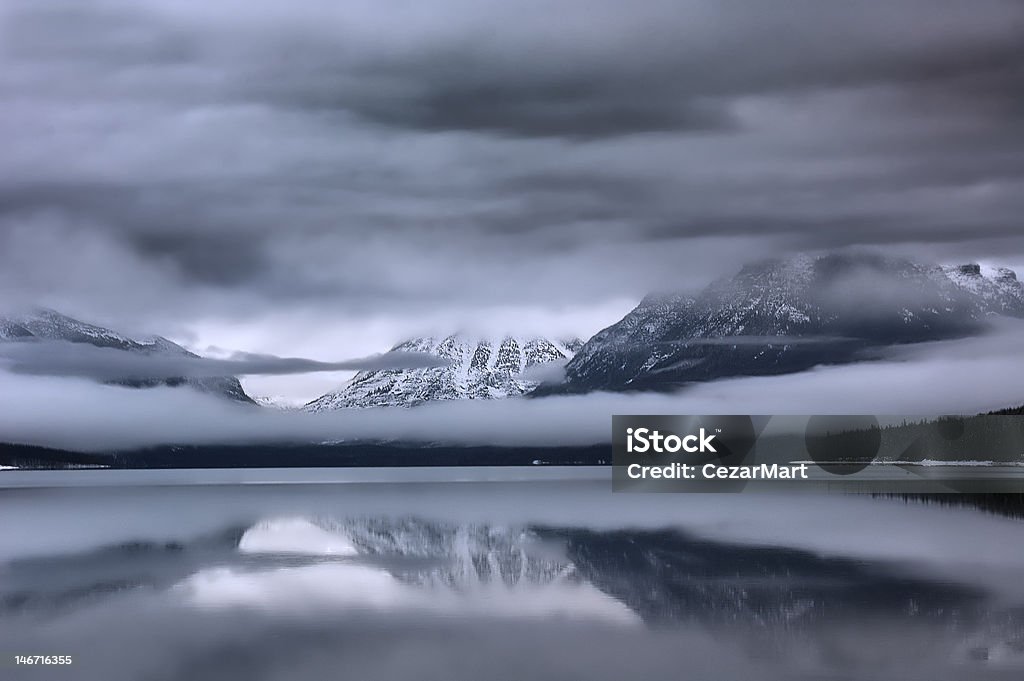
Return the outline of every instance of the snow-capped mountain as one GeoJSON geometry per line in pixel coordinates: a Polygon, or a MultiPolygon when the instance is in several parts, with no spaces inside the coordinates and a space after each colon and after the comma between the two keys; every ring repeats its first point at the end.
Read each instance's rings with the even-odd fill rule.
{"type": "Polygon", "coordinates": [[[281,395],[251,395],[251,399],[260,406],[270,409],[281,411],[295,411],[301,409],[304,405],[304,401],[300,401],[281,395]]]}
{"type": "Polygon", "coordinates": [[[1003,267],[983,267],[977,264],[942,267],[944,274],[960,288],[978,297],[987,311],[1017,317],[1024,316],[1024,287],[1013,270],[1003,267]]]}
{"type": "MultiPolygon", "coordinates": [[[[181,355],[191,357],[197,356],[176,343],[159,336],[148,339],[136,339],[106,328],[86,323],[49,309],[39,309],[29,313],[0,317],[0,342],[33,339],[63,341],[89,344],[94,346],[147,354],[181,355]]],[[[249,403],[253,402],[244,391],[237,378],[228,377],[197,378],[119,382],[132,387],[152,387],[158,385],[188,385],[204,392],[220,395],[239,401],[249,403]]]]}
{"type": "Polygon", "coordinates": [[[446,366],[423,368],[362,371],[338,390],[324,395],[306,405],[304,410],[315,412],[346,408],[360,408],[380,406],[414,406],[433,400],[494,399],[522,395],[540,384],[538,373],[544,365],[568,360],[583,344],[579,339],[560,341],[537,337],[505,337],[501,339],[478,338],[461,335],[452,335],[445,337],[424,337],[408,340],[393,347],[391,352],[410,352],[431,354],[450,362],[446,366]]]}
{"type": "Polygon", "coordinates": [[[942,267],[864,253],[806,256],[762,262],[744,267],[736,276],[716,281],[696,296],[648,296],[621,321],[593,336],[566,366],[566,382],[558,386],[543,385],[534,394],[599,390],[638,390],[667,389],[690,382],[733,376],[791,373],[822,364],[852,362],[872,348],[962,336],[980,331],[992,315],[1024,316],[1024,287],[1010,269],[985,270],[977,265],[942,267]]]}

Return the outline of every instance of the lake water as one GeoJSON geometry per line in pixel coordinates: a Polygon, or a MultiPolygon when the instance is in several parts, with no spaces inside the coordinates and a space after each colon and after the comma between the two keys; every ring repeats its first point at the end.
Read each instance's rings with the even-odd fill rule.
{"type": "Polygon", "coordinates": [[[206,680],[409,679],[465,680],[575,679],[844,679],[898,680],[1021,679],[1024,667],[1024,522],[965,509],[843,495],[739,495],[612,494],[607,469],[432,469],[364,471],[175,471],[3,472],[0,498],[0,679],[206,680]],[[10,661],[15,654],[71,655],[71,666],[21,668],[10,661]]]}

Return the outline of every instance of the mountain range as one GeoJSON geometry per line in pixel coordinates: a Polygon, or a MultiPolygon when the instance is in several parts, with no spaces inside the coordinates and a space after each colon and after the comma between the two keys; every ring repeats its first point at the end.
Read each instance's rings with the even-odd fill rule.
{"type": "MultiPolygon", "coordinates": [[[[731,377],[794,373],[825,364],[842,364],[870,358],[887,346],[962,337],[982,332],[991,320],[1001,317],[1024,318],[1024,286],[1012,270],[971,264],[956,266],[929,265],[872,253],[843,253],[761,261],[742,268],[737,274],[717,280],[695,295],[651,294],[621,320],[594,335],[589,341],[520,335],[490,338],[461,334],[412,338],[393,347],[392,352],[426,353],[447,360],[446,366],[363,371],[339,388],[300,407],[307,412],[386,406],[410,407],[434,401],[494,399],[603,391],[671,390],[689,383],[731,377]]],[[[161,336],[141,340],[43,308],[28,314],[0,316],[0,342],[33,339],[65,341],[146,354],[197,355],[161,336]]],[[[186,385],[240,402],[253,403],[235,376],[118,382],[135,387],[186,385]]],[[[281,400],[256,398],[263,406],[282,407],[281,400]]]]}
{"type": "Polygon", "coordinates": [[[668,390],[692,382],[737,376],[771,375],[798,372],[822,364],[848,363],[870,356],[871,351],[893,345],[961,337],[981,332],[994,316],[1024,317],[1024,287],[1011,269],[987,269],[975,264],[950,267],[925,265],[874,254],[833,254],[766,261],[746,266],[738,274],[714,282],[697,295],[649,295],[622,320],[594,335],[566,366],[564,383],[542,385],[533,395],[603,391],[668,390]]]}
{"type": "MultiPolygon", "coordinates": [[[[198,356],[166,338],[157,336],[147,339],[136,339],[106,328],[86,323],[49,309],[38,309],[31,312],[0,317],[0,342],[24,341],[34,339],[88,344],[94,346],[150,355],[171,355],[193,357],[198,356]]],[[[118,384],[137,388],[152,387],[160,385],[173,386],[187,385],[206,393],[222,396],[235,401],[252,404],[253,402],[243,389],[237,377],[221,377],[183,378],[119,381],[118,384]]]]}
{"type": "Polygon", "coordinates": [[[449,361],[446,366],[408,369],[391,369],[362,371],[339,389],[324,395],[305,405],[304,411],[319,412],[339,409],[390,406],[408,407],[439,400],[484,399],[499,399],[527,394],[541,383],[545,366],[567,361],[584,344],[578,339],[554,340],[540,337],[512,336],[496,339],[457,334],[444,337],[421,337],[408,340],[393,347],[392,352],[426,353],[449,361]]]}

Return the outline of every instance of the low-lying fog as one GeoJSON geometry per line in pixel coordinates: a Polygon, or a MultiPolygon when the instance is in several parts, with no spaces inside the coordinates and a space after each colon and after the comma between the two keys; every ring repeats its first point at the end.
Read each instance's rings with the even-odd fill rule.
{"type": "Polygon", "coordinates": [[[820,367],[803,373],[774,377],[739,378],[699,384],[675,394],[593,394],[578,396],[428,404],[414,409],[384,408],[316,414],[280,412],[238,405],[185,389],[155,388],[139,391],[74,378],[18,375],[0,372],[0,441],[35,444],[80,450],[131,448],[170,442],[184,444],[331,441],[373,439],[504,445],[585,445],[609,441],[611,414],[920,414],[977,413],[1024,403],[1019,377],[1024,374],[1024,358],[1019,351],[1024,321],[1000,324],[991,334],[967,339],[907,346],[891,350],[885,358],[853,365],[820,367]]]}

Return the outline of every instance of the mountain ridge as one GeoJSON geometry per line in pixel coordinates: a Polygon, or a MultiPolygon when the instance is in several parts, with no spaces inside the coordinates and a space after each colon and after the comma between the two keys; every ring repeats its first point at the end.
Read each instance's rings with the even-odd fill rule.
{"type": "MultiPolygon", "coordinates": [[[[0,316],[0,342],[22,341],[30,339],[84,343],[98,347],[147,354],[168,354],[199,357],[194,353],[162,336],[154,336],[145,340],[140,340],[107,328],[82,321],[48,308],[37,308],[27,313],[0,316]]],[[[254,404],[253,400],[247,395],[236,377],[219,377],[189,378],[119,381],[115,384],[138,388],[153,387],[163,385],[174,387],[186,385],[206,393],[215,394],[243,403],[254,404]]]]}
{"type": "Polygon", "coordinates": [[[667,294],[649,295],[620,321],[595,334],[567,364],[564,384],[539,386],[533,396],[597,391],[668,390],[690,383],[729,377],[793,373],[821,364],[848,363],[863,357],[865,352],[891,345],[961,337],[981,332],[992,315],[1024,317],[1024,287],[1011,269],[1000,268],[987,271],[976,264],[948,267],[925,265],[872,253],[845,253],[760,261],[743,267],[735,276],[718,279],[695,296],[667,294]]]}
{"type": "Polygon", "coordinates": [[[337,409],[388,406],[410,407],[432,401],[467,399],[496,399],[523,395],[541,383],[541,376],[530,376],[530,372],[539,372],[548,365],[569,360],[583,343],[578,339],[554,340],[537,336],[519,336],[507,335],[497,338],[479,337],[466,334],[452,334],[447,336],[426,336],[409,339],[393,347],[390,352],[413,352],[431,354],[449,361],[448,366],[419,368],[362,371],[341,387],[306,404],[302,410],[310,412],[332,411],[337,409]]]}

